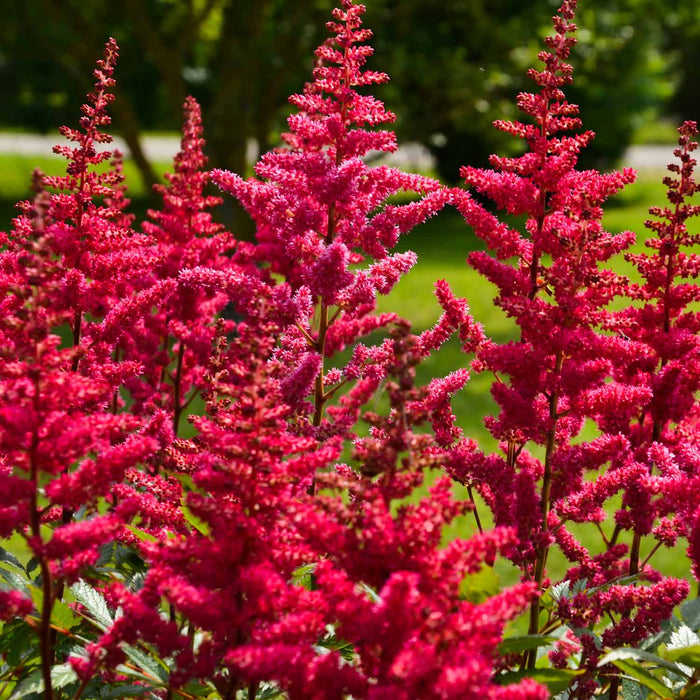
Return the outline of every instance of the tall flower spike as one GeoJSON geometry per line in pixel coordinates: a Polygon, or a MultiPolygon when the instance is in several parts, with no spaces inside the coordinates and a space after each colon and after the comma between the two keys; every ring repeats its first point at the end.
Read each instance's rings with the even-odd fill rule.
{"type": "Polygon", "coordinates": [[[127,384],[135,403],[133,409],[136,413],[162,408],[172,415],[176,434],[185,405],[202,386],[214,336],[214,319],[227,303],[228,296],[221,290],[208,290],[203,287],[175,281],[183,270],[202,268],[214,271],[230,268],[234,265],[227,254],[236,245],[233,237],[223,226],[213,221],[210,210],[221,203],[221,198],[204,194],[210,175],[205,169],[208,160],[203,152],[204,142],[200,106],[191,95],[183,105],[183,132],[180,150],[174,159],[174,173],[166,173],[167,185],[157,184],[154,189],[163,199],[161,210],[148,210],[150,220],[143,223],[143,229],[154,240],[157,259],[148,278],[152,289],[172,284],[175,292],[157,305],[157,312],[141,314],[133,323],[123,327],[119,344],[123,357],[137,361],[144,367],[141,375],[127,384]]]}
{"type": "MultiPolygon", "coordinates": [[[[345,0],[327,25],[332,36],[316,52],[318,63],[303,93],[291,96],[290,101],[300,111],[287,119],[291,132],[284,137],[288,147],[263,155],[255,170],[260,179],[245,181],[233,174],[214,170],[212,180],[239,199],[255,220],[259,242],[255,256],[297,290],[304,289],[314,299],[310,315],[299,317],[284,341],[289,366],[312,366],[308,354],[322,357],[313,385],[313,405],[303,401],[307,396],[292,397],[301,418],[310,413],[310,423],[318,427],[324,419],[324,408],[333,390],[322,361],[360,338],[395,321],[394,314],[373,315],[378,293],[386,294],[415,261],[414,254],[389,255],[400,236],[443,207],[449,196],[436,181],[383,166],[371,167],[361,159],[371,151],[392,152],[396,147],[394,132],[373,128],[395,120],[378,99],[360,93],[358,89],[388,80],[385,74],[363,69],[373,49],[365,44],[372,32],[361,27],[365,7],[345,0]],[[420,193],[424,197],[406,205],[386,205],[386,198],[401,191],[420,193]],[[377,265],[357,267],[367,257],[376,259],[377,265]]],[[[307,382],[296,384],[306,392],[307,382]]]]}
{"type": "Polygon", "coordinates": [[[625,333],[639,346],[637,362],[617,366],[617,378],[622,382],[634,384],[648,391],[648,398],[629,422],[624,423],[615,415],[601,417],[607,430],[619,430],[629,437],[636,460],[641,465],[636,478],[627,481],[622,509],[617,514],[618,523],[635,531],[629,569],[634,573],[639,569],[639,551],[642,536],[653,534],[668,544],[674,544],[677,537],[686,535],[693,526],[695,511],[700,503],[697,492],[689,485],[700,477],[700,443],[697,420],[698,408],[697,393],[700,386],[700,316],[695,307],[700,299],[700,285],[696,282],[700,271],[700,255],[692,250],[700,241],[700,234],[689,231],[687,222],[700,214],[700,205],[691,203],[700,188],[695,179],[696,159],[692,156],[697,148],[697,123],[688,121],[678,127],[679,141],[674,153],[677,159],[667,167],[670,173],[663,181],[667,188],[668,206],[649,209],[654,218],[644,222],[652,235],[644,242],[650,253],[629,254],[625,257],[637,268],[642,283],[628,287],[627,296],[639,302],[619,314],[625,333]],[[645,485],[651,477],[665,484],[656,500],[645,485]],[[659,518],[668,518],[661,525],[659,518]]]}
{"type": "MultiPolygon", "coordinates": [[[[635,178],[634,170],[604,174],[576,169],[578,154],[594,136],[592,132],[568,133],[581,127],[577,106],[567,102],[563,88],[572,81],[572,66],[567,62],[574,42],[576,0],[565,0],[553,21],[554,33],[546,39],[547,50],[538,54],[544,68],[527,72],[539,90],[518,95],[518,105],[529,121],[497,121],[494,126],[526,142],[527,151],[517,158],[491,157],[492,169],[461,168],[466,184],[494,201],[499,209],[526,219],[523,233],[501,221],[477,203],[468,192],[455,192],[458,209],[494,254],[478,251],[471,254],[468,262],[498,287],[496,302],[519,326],[520,338],[507,344],[485,343],[477,354],[476,368],[493,372],[497,379],[491,389],[501,413],[487,419],[487,427],[503,448],[503,455],[484,455],[466,446],[455,451],[455,474],[469,485],[476,487],[494,512],[496,524],[517,527],[521,545],[513,552],[525,578],[544,590],[548,555],[555,545],[568,558],[588,564],[590,556],[566,528],[567,520],[595,522],[605,515],[599,508],[574,510],[571,505],[587,487],[585,475],[628,466],[629,442],[613,435],[588,443],[574,444],[586,419],[611,414],[626,422],[648,398],[648,388],[608,380],[618,365],[635,362],[636,346],[616,331],[617,321],[608,308],[609,301],[622,294],[627,282],[605,267],[607,261],[635,241],[631,232],[612,235],[602,228],[603,202],[635,178]]],[[[605,582],[619,573],[621,553],[613,536],[607,545],[615,554],[589,565],[605,582]]],[[[540,632],[540,600],[531,605],[529,633],[540,632]]],[[[533,667],[536,654],[529,654],[528,665],[533,667]]]]}
{"type": "MultiPolygon", "coordinates": [[[[148,264],[138,247],[145,241],[123,227],[123,209],[96,202],[98,197],[120,201],[119,172],[97,175],[89,168],[111,156],[96,153],[95,144],[110,140],[99,128],[110,122],[105,110],[108,103],[117,44],[109,40],[103,61],[98,62],[96,89],[83,109],[82,131],[65,128],[61,132],[79,145],[56,147],[69,161],[66,177],[45,178],[45,183],[67,190],[42,203],[42,220],[38,222],[39,203],[24,208],[24,215],[18,216],[0,256],[0,428],[0,452],[3,456],[0,483],[3,504],[0,531],[2,537],[18,534],[36,560],[42,576],[35,591],[42,601],[36,613],[40,658],[33,669],[42,677],[45,698],[53,698],[51,668],[63,653],[56,628],[52,629],[52,609],[63,594],[64,587],[97,561],[101,546],[114,538],[130,515],[131,505],[121,502],[105,515],[97,512],[98,501],[108,496],[112,485],[159,448],[158,442],[141,430],[140,420],[106,410],[124,378],[137,369],[133,364],[116,362],[110,355],[113,346],[100,339],[105,311],[135,289],[142,266],[148,264]],[[86,513],[84,520],[73,522],[77,510],[86,513]],[[67,327],[72,331],[67,338],[59,336],[67,327]]],[[[17,600],[9,602],[20,615],[24,608],[17,600]]]]}

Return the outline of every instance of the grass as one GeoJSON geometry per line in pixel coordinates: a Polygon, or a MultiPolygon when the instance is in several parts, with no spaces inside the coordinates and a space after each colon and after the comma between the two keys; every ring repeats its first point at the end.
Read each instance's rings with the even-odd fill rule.
{"type": "MultiPolygon", "coordinates": [[[[11,220],[17,213],[15,206],[17,202],[31,197],[32,193],[29,187],[33,170],[38,167],[47,175],[65,175],[65,162],[63,158],[51,155],[42,156],[15,154],[0,154],[0,230],[8,230],[11,220]]],[[[146,208],[151,205],[150,194],[144,186],[137,168],[131,160],[126,160],[124,164],[124,172],[129,188],[129,196],[132,200],[132,211],[139,216],[144,216],[146,208]]],[[[156,173],[161,174],[172,167],[170,163],[154,163],[156,173]]],[[[106,163],[103,168],[108,167],[106,163]]]]}
{"type": "MultiPolygon", "coordinates": [[[[483,324],[489,336],[501,343],[517,336],[513,323],[492,303],[495,288],[466,264],[465,259],[469,252],[483,247],[455,210],[448,209],[415,230],[400,242],[399,250],[412,249],[418,254],[418,263],[389,296],[382,298],[379,305],[381,311],[394,311],[410,320],[417,332],[429,327],[438,319],[441,311],[431,290],[436,279],[447,279],[455,293],[468,299],[473,316],[483,324]]],[[[647,232],[643,225],[650,205],[665,205],[665,189],[661,182],[664,172],[642,174],[638,180],[608,204],[604,222],[609,231],[617,232],[628,229],[637,232],[638,240],[635,248],[640,249],[647,232]]],[[[27,188],[33,168],[38,166],[48,174],[62,174],[65,162],[59,158],[0,154],[0,229],[8,227],[16,201],[31,196],[27,188]]],[[[475,375],[453,401],[455,412],[465,433],[477,440],[484,450],[493,451],[498,447],[483,425],[483,417],[496,411],[489,392],[491,380],[488,375],[475,375]]],[[[418,369],[418,381],[425,384],[432,376],[443,376],[456,369],[468,365],[470,358],[462,354],[456,342],[450,342],[418,369]]],[[[651,563],[670,575],[689,578],[688,559],[672,550],[662,549],[655,556],[651,563]]],[[[143,188],[135,166],[127,160],[125,170],[136,215],[141,216],[148,203],[148,194],[143,188]]],[[[471,514],[457,522],[445,536],[467,537],[476,529],[471,514]]],[[[594,550],[601,538],[592,526],[580,526],[577,531],[586,546],[594,550]]],[[[517,571],[505,562],[497,566],[496,572],[505,585],[517,580],[517,571]]],[[[566,562],[552,557],[549,563],[550,576],[555,580],[563,575],[567,567],[566,562]]],[[[485,505],[477,500],[478,513],[486,525],[491,523],[485,505]]],[[[15,538],[9,542],[9,548],[22,557],[23,543],[15,538]]],[[[630,274],[630,267],[622,259],[614,263],[617,271],[630,274]]],[[[163,172],[170,166],[157,163],[157,172],[163,172]]]]}

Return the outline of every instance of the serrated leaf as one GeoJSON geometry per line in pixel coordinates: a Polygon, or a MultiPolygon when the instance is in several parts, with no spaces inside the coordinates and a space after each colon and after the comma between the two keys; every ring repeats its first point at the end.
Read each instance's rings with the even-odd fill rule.
{"type": "Polygon", "coordinates": [[[0,561],[5,562],[18,569],[24,572],[25,568],[16,556],[2,547],[0,547],[0,561]]]}
{"type": "Polygon", "coordinates": [[[312,590],[313,584],[313,575],[316,567],[315,563],[304,565],[295,570],[292,576],[292,584],[295,585],[300,586],[308,590],[312,590]]]}
{"type": "Polygon", "coordinates": [[[355,654],[354,646],[351,643],[333,636],[322,639],[317,646],[330,650],[338,651],[339,654],[347,661],[352,660],[355,654]]]}
{"type": "Polygon", "coordinates": [[[63,663],[65,664],[56,665],[51,668],[51,679],[53,688],[58,689],[62,688],[78,680],[78,677],[72,667],[69,663],[63,663]]]}
{"type": "Polygon", "coordinates": [[[130,684],[107,688],[105,688],[100,690],[100,700],[115,700],[119,698],[129,698],[141,696],[147,692],[148,688],[141,685],[130,684]]]}
{"type": "Polygon", "coordinates": [[[632,660],[640,662],[648,662],[667,669],[675,673],[680,676],[687,676],[687,673],[677,665],[658,656],[649,652],[638,649],[630,648],[621,648],[612,651],[605,655],[598,663],[599,668],[607,664],[613,663],[619,667],[618,661],[625,661],[632,660]]]}
{"type": "Polygon", "coordinates": [[[695,599],[687,601],[681,605],[680,610],[681,616],[683,620],[692,630],[696,631],[700,630],[700,598],[695,598],[695,599]]]}
{"type": "Polygon", "coordinates": [[[631,659],[626,660],[618,659],[614,663],[623,673],[633,678],[642,685],[652,691],[659,697],[665,699],[673,699],[673,692],[663,682],[640,664],[631,659]]]}
{"type": "Polygon", "coordinates": [[[568,599],[570,592],[570,582],[567,580],[562,582],[551,587],[548,591],[550,596],[554,602],[558,602],[563,599],[568,599]]]}
{"type": "Polygon", "coordinates": [[[562,692],[568,688],[578,676],[582,675],[586,671],[582,670],[539,668],[508,672],[496,676],[495,681],[500,685],[511,685],[519,682],[525,678],[531,678],[547,687],[550,693],[554,695],[562,692]]]}
{"type": "Polygon", "coordinates": [[[625,700],[647,700],[648,696],[648,689],[637,682],[626,678],[622,680],[621,689],[621,697],[625,700]]]}
{"type": "Polygon", "coordinates": [[[672,649],[668,648],[663,655],[667,660],[675,662],[694,668],[700,667],[700,644],[694,644],[696,645],[672,649]]]}
{"type": "Polygon", "coordinates": [[[667,650],[682,649],[700,644],[700,637],[691,629],[686,625],[681,625],[678,629],[674,630],[670,636],[667,646],[667,650]]]}
{"type": "Polygon", "coordinates": [[[77,601],[89,612],[94,623],[104,631],[112,625],[113,620],[106,602],[100,593],[84,581],[79,581],[70,587],[70,589],[77,601]]]}
{"type": "Polygon", "coordinates": [[[475,573],[466,575],[461,582],[459,590],[462,598],[476,604],[482,603],[489,598],[497,594],[501,588],[501,583],[500,578],[493,568],[489,566],[483,566],[481,570],[475,573]]]}
{"type": "Polygon", "coordinates": [[[31,694],[38,693],[43,693],[44,689],[44,684],[41,669],[36,669],[24,678],[16,685],[12,694],[9,700],[16,700],[31,694]]]}
{"type": "Polygon", "coordinates": [[[0,566],[0,574],[14,591],[19,591],[29,598],[30,594],[30,591],[27,578],[14,570],[6,569],[0,566]]]}
{"type": "Polygon", "coordinates": [[[36,632],[23,620],[19,619],[5,624],[0,635],[0,654],[4,654],[6,662],[13,667],[17,667],[24,662],[24,656],[28,653],[38,653],[36,642],[36,632]]]}
{"type": "Polygon", "coordinates": [[[168,673],[158,661],[152,658],[145,653],[135,647],[128,645],[123,645],[123,651],[136,666],[146,672],[143,676],[152,682],[155,680],[159,680],[165,683],[168,677],[168,673]]]}
{"type": "Polygon", "coordinates": [[[126,579],[125,584],[129,590],[135,592],[140,590],[143,586],[145,581],[146,575],[144,572],[138,571],[126,579]]]}
{"type": "Polygon", "coordinates": [[[524,635],[516,636],[505,639],[499,644],[498,649],[499,653],[503,655],[519,653],[525,651],[527,651],[551,644],[557,641],[555,637],[534,634],[530,635],[524,635]]]}
{"type": "Polygon", "coordinates": [[[572,591],[571,591],[573,595],[583,592],[587,589],[588,585],[588,580],[586,577],[575,582],[572,591]]]}

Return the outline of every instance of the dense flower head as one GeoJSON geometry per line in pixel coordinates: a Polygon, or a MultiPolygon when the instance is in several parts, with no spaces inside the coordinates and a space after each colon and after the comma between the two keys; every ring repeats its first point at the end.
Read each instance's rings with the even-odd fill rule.
{"type": "Polygon", "coordinates": [[[700,287],[697,283],[700,258],[693,250],[700,238],[688,228],[689,221],[700,213],[700,207],[692,202],[700,187],[695,181],[697,124],[688,121],[680,126],[678,145],[674,152],[677,160],[668,166],[670,175],[664,178],[669,205],[662,207],[651,207],[650,212],[655,218],[644,223],[651,233],[644,243],[649,252],[626,255],[638,271],[641,281],[626,288],[627,297],[639,302],[618,313],[617,323],[636,348],[636,361],[614,367],[616,380],[633,386],[641,399],[635,404],[630,420],[621,425],[617,416],[606,413],[600,415],[601,424],[609,430],[612,425],[628,436],[638,468],[628,476],[624,490],[623,508],[616,516],[619,523],[635,532],[636,541],[643,535],[652,534],[671,546],[679,536],[687,536],[692,529],[697,505],[697,491],[693,486],[700,472],[697,411],[697,393],[700,386],[700,317],[695,307],[700,299],[700,287]]]}
{"type": "Polygon", "coordinates": [[[469,450],[456,454],[452,470],[478,487],[494,510],[497,524],[516,526],[525,540],[517,553],[521,564],[533,563],[550,544],[547,513],[580,490],[586,470],[597,470],[619,457],[614,450],[626,450],[625,442],[608,442],[608,450],[569,445],[582,429],[585,420],[609,411],[625,421],[647,395],[633,387],[607,383],[615,364],[635,355],[633,346],[621,335],[601,332],[601,327],[614,327],[608,304],[625,287],[626,281],[603,265],[633,242],[633,233],[611,234],[602,227],[603,202],[635,178],[633,170],[606,174],[576,169],[578,153],[594,135],[590,132],[567,134],[580,127],[577,107],[567,102],[563,89],[571,81],[572,67],[566,62],[573,44],[575,2],[564,2],[554,20],[554,34],[546,40],[549,50],[539,54],[545,68],[528,73],[540,89],[536,94],[521,94],[517,102],[533,123],[497,122],[496,126],[527,142],[528,150],[517,158],[491,157],[493,169],[462,168],[466,184],[493,200],[499,209],[526,218],[523,232],[502,223],[466,192],[457,192],[457,207],[491,251],[471,253],[468,261],[499,289],[495,302],[519,325],[520,338],[504,344],[482,343],[473,367],[496,374],[492,393],[501,413],[486,420],[487,429],[501,442],[505,455],[482,457],[469,450]],[[535,445],[544,449],[543,459],[532,454],[535,445]]]}
{"type": "MultiPolygon", "coordinates": [[[[394,313],[375,314],[378,294],[387,294],[416,261],[412,253],[391,254],[399,238],[440,209],[451,197],[437,181],[382,165],[372,167],[362,158],[371,151],[389,152],[396,148],[394,133],[373,128],[394,118],[378,100],[359,91],[388,78],[383,74],[363,69],[372,50],[366,43],[372,32],[360,27],[365,8],[348,0],[334,12],[334,20],[327,25],[332,36],[316,51],[317,65],[303,93],[289,99],[299,111],[288,119],[290,131],[284,138],[287,146],[265,154],[254,168],[259,179],[246,180],[226,171],[213,171],[212,180],[240,201],[256,222],[258,243],[250,258],[259,262],[271,284],[286,282],[296,295],[301,294],[311,300],[309,307],[292,319],[294,325],[286,329],[281,340],[280,360],[287,362],[296,380],[287,382],[286,397],[313,426],[327,432],[329,415],[323,411],[340,386],[363,375],[354,361],[349,367],[328,373],[324,360],[357,343],[359,339],[399,322],[394,313]],[[404,204],[387,202],[388,197],[404,192],[419,198],[404,204]],[[295,398],[291,393],[292,387],[300,393],[295,398]]],[[[373,362],[377,374],[383,365],[373,362]]]]}
{"type": "Polygon", "coordinates": [[[155,190],[163,199],[162,209],[147,211],[151,220],[143,222],[143,229],[153,240],[154,260],[145,290],[140,295],[140,304],[128,303],[132,319],[116,318],[114,326],[119,329],[119,352],[122,358],[140,362],[144,370],[127,385],[137,413],[162,408],[171,411],[176,433],[184,406],[203,386],[203,378],[214,337],[214,318],[230,300],[224,290],[177,281],[183,270],[203,268],[213,271],[231,269],[234,265],[228,255],[236,244],[230,233],[212,219],[210,209],[221,203],[220,198],[204,194],[210,174],[204,169],[208,160],[203,153],[204,141],[200,106],[193,97],[188,97],[183,106],[184,119],[181,147],[174,160],[174,173],[166,173],[167,185],[155,184],[155,190]],[[157,307],[157,313],[149,313],[152,307],[157,307]]]}

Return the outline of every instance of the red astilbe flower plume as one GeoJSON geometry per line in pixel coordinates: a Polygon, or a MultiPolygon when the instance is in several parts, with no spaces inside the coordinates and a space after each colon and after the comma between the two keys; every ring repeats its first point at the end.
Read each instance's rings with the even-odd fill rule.
{"type": "MultiPolygon", "coordinates": [[[[502,345],[484,343],[477,357],[476,367],[510,379],[494,384],[492,391],[502,413],[486,422],[491,433],[504,445],[505,457],[473,457],[467,470],[494,509],[497,524],[516,525],[523,539],[520,564],[528,568],[538,559],[537,551],[547,546],[547,515],[553,503],[578,491],[585,467],[598,469],[601,461],[569,458],[569,441],[578,434],[584,417],[594,412],[600,403],[619,403],[605,385],[614,357],[628,358],[630,352],[625,342],[596,331],[609,316],[604,307],[622,286],[622,279],[599,266],[634,240],[630,232],[612,236],[601,225],[603,201],[633,179],[633,171],[607,174],[576,170],[577,154],[594,135],[589,132],[565,136],[560,133],[580,126],[577,107],[568,103],[561,88],[571,81],[571,66],[565,62],[575,40],[570,35],[577,27],[571,22],[576,2],[565,2],[554,20],[555,34],[545,41],[550,49],[539,54],[546,68],[528,73],[541,88],[537,94],[519,94],[519,106],[535,123],[496,122],[496,126],[526,141],[529,151],[515,159],[492,157],[493,170],[462,168],[466,182],[510,213],[527,216],[524,234],[504,224],[462,192],[457,207],[497,257],[479,251],[469,255],[469,262],[499,288],[495,302],[520,326],[520,340],[502,345]],[[527,452],[528,442],[545,448],[544,463],[527,452]]],[[[627,401],[634,406],[636,395],[633,390],[627,401]]],[[[584,448],[578,447],[579,457],[588,456],[584,448]]]]}
{"type": "MultiPolygon", "coordinates": [[[[91,674],[106,658],[112,666],[121,656],[118,645],[140,639],[155,643],[164,654],[175,654],[177,669],[169,681],[176,686],[190,677],[213,678],[222,696],[255,685],[258,680],[275,680],[284,687],[302,685],[332,662],[338,687],[345,687],[339,654],[327,658],[314,647],[324,633],[327,606],[321,593],[301,587],[294,572],[310,560],[311,551],[293,527],[294,520],[307,517],[302,500],[315,471],[337,457],[337,447],[319,448],[315,440],[290,433],[286,427],[292,410],[279,397],[282,367],[270,361],[279,327],[267,317],[250,317],[238,326],[236,341],[227,349],[224,322],[219,322],[218,348],[210,366],[207,416],[194,419],[200,433],[195,441],[179,441],[179,458],[191,472],[195,491],[188,494],[187,505],[196,524],[188,534],[141,548],[150,568],[140,592],[116,591],[125,613],[92,651],[90,662],[75,661],[81,674],[91,674]],[[203,631],[205,639],[193,652],[187,635],[178,636],[176,626],[157,615],[161,598],[194,629],[203,631]]],[[[269,288],[258,289],[260,306],[269,306],[269,288]]]]}
{"type": "Polygon", "coordinates": [[[386,393],[390,405],[386,416],[366,411],[362,417],[370,426],[370,435],[356,440],[351,465],[338,464],[334,471],[319,474],[318,517],[301,519],[298,526],[317,549],[319,559],[314,580],[328,602],[334,637],[351,646],[359,677],[367,684],[361,698],[458,698],[482,696],[490,698],[547,698],[546,690],[532,682],[501,688],[493,683],[494,661],[506,622],[520,613],[531,600],[535,587],[530,583],[518,585],[478,604],[469,601],[469,587],[461,589],[462,580],[492,564],[498,551],[508,552],[515,542],[514,532],[499,529],[441,547],[444,529],[470,510],[470,504],[453,499],[449,478],[437,479],[423,498],[415,496],[433,471],[443,466],[446,454],[443,445],[451,443],[459,434],[449,405],[451,394],[467,380],[457,373],[423,387],[415,386],[415,366],[423,359],[425,336],[413,336],[407,326],[399,326],[391,333],[392,357],[381,393],[386,393]],[[432,422],[435,436],[423,431],[432,422]]]}
{"type": "MultiPolygon", "coordinates": [[[[517,527],[520,544],[512,560],[521,567],[525,580],[534,580],[541,591],[547,585],[546,562],[553,544],[571,561],[588,565],[607,581],[620,573],[616,534],[605,542],[615,555],[595,561],[566,528],[567,521],[600,523],[606,516],[600,506],[589,509],[574,506],[588,486],[585,472],[596,473],[615,494],[622,486],[615,470],[630,466],[630,441],[613,431],[589,442],[574,444],[585,419],[614,414],[626,424],[650,398],[650,389],[631,380],[610,382],[618,367],[638,362],[638,347],[618,331],[620,323],[607,307],[612,298],[622,294],[628,282],[604,266],[634,241],[633,233],[610,234],[602,227],[603,202],[635,178],[632,170],[604,174],[576,169],[578,154],[594,136],[592,132],[566,133],[581,128],[577,107],[567,102],[563,88],[571,82],[572,66],[567,62],[573,43],[575,0],[565,0],[554,19],[554,34],[546,39],[547,50],[538,54],[545,68],[528,72],[539,88],[537,93],[520,93],[518,103],[530,122],[496,122],[494,126],[523,140],[528,148],[522,156],[511,158],[491,157],[492,169],[462,168],[466,184],[493,201],[499,209],[526,219],[523,232],[498,220],[466,192],[457,195],[457,207],[493,253],[477,251],[471,254],[468,262],[498,287],[496,302],[519,327],[520,338],[507,344],[486,343],[479,349],[474,367],[495,373],[492,394],[500,409],[499,416],[487,418],[486,425],[502,445],[503,455],[484,455],[467,443],[455,450],[451,471],[459,480],[478,489],[492,510],[497,525],[517,527]]],[[[529,633],[540,632],[540,602],[531,605],[529,633]]],[[[535,653],[529,654],[528,665],[534,665],[535,653]]]]}
{"type": "MultiPolygon", "coordinates": [[[[177,668],[169,680],[174,687],[192,677],[213,678],[221,695],[246,689],[250,695],[262,682],[274,682],[292,698],[463,698],[479,692],[490,698],[545,699],[546,690],[530,680],[504,688],[493,683],[494,663],[505,623],[519,613],[532,598],[533,584],[521,584],[479,604],[461,598],[461,579],[492,563],[498,550],[513,546],[513,533],[499,530],[441,548],[442,529],[469,508],[451,497],[449,481],[442,478],[423,499],[408,506],[407,499],[424,480],[424,471],[441,465],[441,452],[430,436],[412,430],[443,414],[449,391],[413,388],[414,365],[424,350],[406,326],[393,332],[394,356],[387,388],[391,404],[389,416],[367,415],[373,434],[357,444],[354,457],[359,473],[342,464],[330,472],[323,471],[337,460],[341,446],[332,441],[319,448],[317,440],[290,432],[294,410],[280,399],[286,367],[275,359],[275,336],[279,331],[271,307],[260,316],[248,316],[228,350],[223,336],[211,366],[208,416],[196,419],[200,434],[194,442],[180,441],[181,459],[191,464],[196,491],[186,500],[197,525],[187,535],[142,548],[150,566],[143,588],[135,594],[120,588],[113,593],[125,612],[91,652],[90,661],[74,660],[79,672],[88,676],[106,661],[113,666],[121,661],[120,645],[139,639],[176,658],[177,668]],[[193,650],[186,636],[178,636],[174,623],[155,613],[162,600],[188,627],[202,632],[204,641],[193,650]],[[315,477],[323,491],[313,497],[307,493],[307,484],[315,477]]],[[[270,292],[258,308],[270,303],[270,292]]]]}
{"type": "Polygon", "coordinates": [[[111,155],[97,154],[94,146],[109,139],[99,128],[110,122],[106,113],[117,47],[110,39],[96,71],[97,86],[83,107],[82,131],[65,128],[61,132],[79,145],[56,147],[69,161],[67,176],[43,179],[45,184],[68,190],[36,202],[23,205],[24,214],[16,218],[0,257],[0,451],[3,456],[0,484],[3,506],[0,517],[0,537],[20,534],[37,560],[41,573],[43,603],[38,612],[41,666],[47,697],[51,697],[50,669],[56,654],[56,634],[50,630],[52,606],[62,595],[64,583],[72,581],[97,560],[100,546],[115,538],[134,509],[126,500],[105,514],[97,508],[99,500],[108,496],[114,483],[122,480],[126,471],[145,461],[162,446],[133,416],[112,414],[107,408],[123,380],[138,370],[136,364],[115,362],[111,355],[112,347],[104,338],[104,312],[136,288],[145,262],[140,256],[144,240],[122,227],[127,221],[121,207],[96,203],[100,196],[121,203],[118,173],[96,174],[89,169],[111,155]],[[80,507],[86,518],[73,523],[73,515],[80,507]]]}
{"type": "Polygon", "coordinates": [[[212,180],[239,199],[257,224],[257,258],[289,283],[294,291],[309,297],[308,314],[297,318],[298,327],[289,331],[284,341],[291,367],[303,365],[314,380],[290,384],[299,395],[287,397],[297,405],[300,414],[313,413],[311,423],[321,425],[324,406],[343,377],[342,372],[326,376],[324,360],[368,334],[395,321],[395,314],[374,315],[377,294],[387,294],[415,261],[414,253],[390,254],[399,237],[440,209],[448,199],[448,193],[434,180],[383,166],[371,167],[361,158],[371,151],[390,152],[397,148],[393,131],[371,129],[395,120],[380,101],[356,89],[387,81],[387,75],[363,68],[373,49],[365,44],[372,32],[361,27],[364,6],[345,0],[327,26],[332,35],[316,52],[318,63],[304,92],[289,99],[300,110],[288,119],[291,132],[284,137],[288,147],[264,155],[255,168],[260,180],[244,180],[232,173],[213,171],[212,180]],[[423,194],[422,198],[405,205],[387,204],[387,198],[402,191],[423,194]],[[301,403],[313,386],[313,406],[301,403]],[[375,262],[359,267],[359,263],[373,258],[375,262]]]}
{"type": "Polygon", "coordinates": [[[157,257],[149,280],[151,291],[143,293],[144,311],[127,324],[120,322],[119,351],[123,357],[140,362],[144,370],[127,385],[134,403],[131,411],[137,413],[162,408],[172,416],[174,432],[178,431],[181,415],[187,403],[201,388],[214,337],[214,319],[227,303],[228,297],[223,293],[190,285],[180,284],[157,305],[157,313],[150,313],[149,293],[173,282],[184,269],[203,267],[213,270],[227,269],[232,263],[225,253],[233,248],[235,241],[229,232],[212,220],[210,210],[221,203],[221,199],[203,193],[209,181],[209,173],[204,170],[207,160],[203,153],[204,142],[200,107],[193,97],[188,97],[183,105],[184,119],[181,149],[175,157],[173,173],[166,173],[167,185],[156,185],[155,189],[163,198],[162,209],[148,211],[151,221],[143,222],[143,230],[154,240],[157,257]]]}
{"type": "Polygon", "coordinates": [[[637,466],[636,473],[626,480],[623,507],[617,514],[618,524],[634,531],[631,570],[636,571],[639,565],[639,545],[642,536],[652,534],[667,545],[674,545],[678,536],[687,535],[693,526],[695,513],[700,503],[700,445],[698,429],[700,374],[700,315],[696,309],[700,296],[700,286],[696,283],[700,270],[700,256],[692,250],[700,241],[700,234],[688,231],[689,220],[700,215],[700,205],[690,203],[700,189],[695,179],[697,124],[686,121],[679,129],[679,146],[674,152],[678,161],[667,166],[671,174],[664,179],[669,205],[665,207],[652,207],[649,212],[657,219],[644,222],[653,235],[644,242],[650,253],[629,254],[625,257],[638,269],[642,282],[627,288],[627,296],[640,302],[620,313],[625,332],[638,346],[637,361],[617,367],[617,376],[622,382],[635,384],[647,392],[648,398],[628,422],[615,415],[600,416],[606,430],[618,430],[626,434],[632,445],[637,466]]]}

